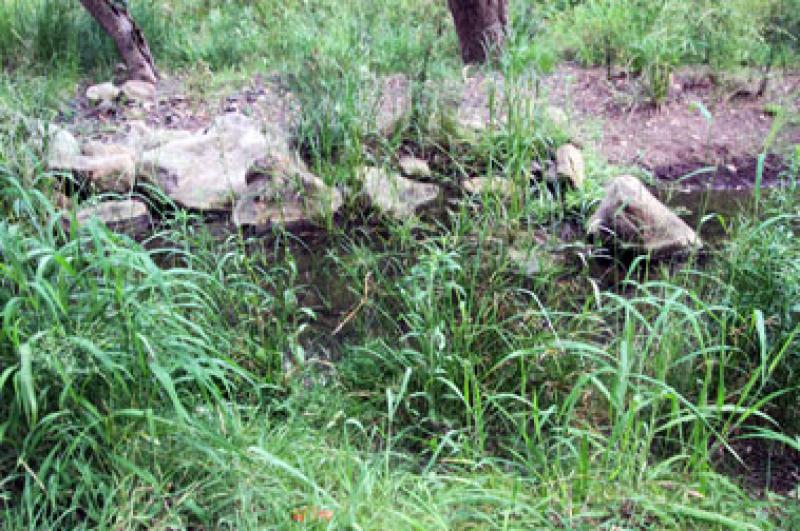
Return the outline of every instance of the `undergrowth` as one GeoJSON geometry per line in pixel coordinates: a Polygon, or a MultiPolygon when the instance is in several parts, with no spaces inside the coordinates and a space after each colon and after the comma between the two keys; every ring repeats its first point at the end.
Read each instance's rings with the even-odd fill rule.
{"type": "MultiPolygon", "coordinates": [[[[177,69],[200,63],[200,70],[282,71],[305,105],[295,139],[316,172],[332,184],[349,185],[362,164],[389,165],[403,149],[446,160],[438,174],[444,186],[476,174],[505,177],[522,186],[520,197],[508,204],[491,194],[449,202],[439,217],[390,222],[354,203],[312,239],[278,229],[262,238],[214,236],[198,215],[161,211],[159,231],[140,243],[95,223],[82,226],[52,202],[63,177],[44,170],[41,130],[59,115],[70,118],[62,97],[76,75],[110,71],[116,55],[76,3],[0,1],[0,52],[5,69],[0,86],[0,209],[0,509],[2,528],[357,528],[361,529],[698,528],[758,529],[784,526],[800,518],[797,508],[778,495],[756,496],[751,486],[719,473],[719,455],[743,461],[735,441],[755,434],[798,449],[799,253],[796,191],[787,189],[725,223],[728,239],[701,256],[673,264],[611,255],[611,264],[595,260],[580,241],[552,249],[562,228],[583,224],[601,196],[601,182],[617,170],[590,158],[591,182],[580,192],[541,182],[529,187],[532,161],[545,161],[567,136],[524,96],[558,56],[540,37],[554,31],[589,54],[588,37],[609,43],[633,27],[615,60],[669,65],[699,56],[720,64],[763,55],[762,41],[744,25],[737,4],[703,3],[736,28],[730,41],[710,33],[685,50],[660,22],[674,2],[636,3],[619,17],[636,17],[641,25],[597,25],[613,2],[550,2],[547,11],[517,2],[509,49],[496,65],[508,80],[508,121],[499,131],[462,139],[439,111],[447,90],[430,88],[462,74],[445,5],[407,0],[399,2],[131,2],[160,62],[177,69]],[[381,74],[406,72],[414,86],[414,117],[387,139],[374,129],[373,89],[381,74]],[[525,273],[519,252],[539,259],[538,274],[525,273]],[[566,13],[578,14],[575,31],[564,29],[566,13]],[[652,56],[649,43],[671,49],[652,56]]],[[[718,31],[715,20],[701,20],[685,31],[718,31]]],[[[797,160],[785,177],[797,182],[797,160]]]]}

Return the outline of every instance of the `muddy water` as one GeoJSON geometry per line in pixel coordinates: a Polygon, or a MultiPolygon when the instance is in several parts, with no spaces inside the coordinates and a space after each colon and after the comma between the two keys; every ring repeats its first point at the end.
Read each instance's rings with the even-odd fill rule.
{"type": "Polygon", "coordinates": [[[738,159],[727,165],[712,166],[695,163],[673,165],[657,168],[653,171],[656,181],[653,191],[658,198],[670,207],[699,232],[704,241],[713,245],[728,236],[726,226],[737,216],[743,213],[756,213],[761,203],[774,195],[790,193],[800,196],[796,171],[792,171],[782,158],[771,155],[765,158],[761,169],[757,158],[738,159]]]}

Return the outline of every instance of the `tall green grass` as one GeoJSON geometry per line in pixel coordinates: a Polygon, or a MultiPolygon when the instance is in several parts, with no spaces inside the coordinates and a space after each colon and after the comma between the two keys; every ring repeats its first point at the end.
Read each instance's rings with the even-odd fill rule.
{"type": "Polygon", "coordinates": [[[656,1],[586,0],[557,10],[550,6],[550,24],[545,37],[563,54],[587,65],[605,65],[610,76],[614,68],[642,75],[651,100],[658,103],[667,97],[670,73],[676,66],[684,64],[706,64],[718,73],[742,66],[756,67],[766,65],[768,70],[779,61],[783,65],[795,63],[798,49],[796,12],[798,5],[796,0],[763,0],[753,1],[705,0],[698,2],[671,0],[656,1]]]}
{"type": "MultiPolygon", "coordinates": [[[[51,120],[58,112],[61,70],[32,72],[63,51],[73,75],[115,62],[109,43],[87,52],[64,27],[39,41],[14,39],[18,19],[46,28],[61,16],[65,28],[96,32],[78,7],[38,1],[1,4],[0,45],[5,62],[18,68],[2,76],[0,142],[0,409],[0,519],[6,528],[290,528],[303,513],[306,527],[379,529],[528,528],[776,528],[798,516],[775,498],[758,499],[736,480],[719,474],[714,462],[720,453],[735,454],[734,438],[755,435],[791,443],[796,437],[798,346],[797,198],[790,190],[729,222],[731,240],[702,261],[664,265],[642,258],[602,268],[581,244],[558,242],[562,227],[583,223],[599,199],[601,178],[615,171],[588,159],[592,182],[581,192],[530,182],[531,160],[546,159],[567,136],[547,123],[529,96],[553,53],[525,34],[546,31],[546,21],[517,4],[510,49],[497,65],[507,76],[506,126],[465,139],[442,120],[430,121],[448,95],[429,84],[460,75],[456,44],[444,5],[418,2],[231,2],[131,3],[160,60],[177,69],[201,61],[210,69],[281,70],[305,104],[296,140],[316,172],[330,183],[352,185],[360,164],[391,165],[402,148],[446,159],[435,178],[451,192],[439,214],[392,223],[353,198],[338,219],[312,238],[277,230],[260,239],[212,237],[201,216],[164,210],[158,232],[141,244],[96,224],[78,227],[50,201],[63,181],[43,168],[40,124],[31,115],[51,120]],[[374,131],[374,91],[379,75],[400,71],[412,78],[415,116],[388,141],[374,131]],[[468,199],[453,193],[461,179],[475,174],[511,179],[521,191],[510,203],[488,194],[468,199]],[[522,273],[513,251],[529,252],[542,266],[539,274],[522,273]],[[314,518],[323,509],[332,511],[332,521],[314,518]]],[[[628,16],[651,20],[653,6],[638,5],[628,16]]],[[[655,32],[652,43],[671,47],[671,37],[655,32]]]]}

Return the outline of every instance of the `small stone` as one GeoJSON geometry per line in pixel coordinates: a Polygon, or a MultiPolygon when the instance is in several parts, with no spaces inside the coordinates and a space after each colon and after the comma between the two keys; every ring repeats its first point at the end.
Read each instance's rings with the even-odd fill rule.
{"type": "Polygon", "coordinates": [[[111,102],[118,98],[120,94],[120,89],[110,82],[98,84],[89,87],[86,92],[86,97],[91,101],[96,103],[105,102],[111,102]]]}
{"type": "Polygon", "coordinates": [[[420,210],[430,206],[436,202],[440,195],[440,188],[433,184],[421,183],[407,179],[397,174],[388,172],[380,168],[368,167],[362,169],[360,173],[364,194],[375,208],[386,214],[401,220],[411,218],[420,210]]]}
{"type": "Polygon", "coordinates": [[[575,188],[582,188],[586,178],[585,162],[582,153],[578,148],[571,144],[566,144],[558,148],[556,155],[557,162],[556,169],[558,176],[568,178],[575,188]]]}
{"type": "Polygon", "coordinates": [[[503,178],[477,177],[466,181],[463,184],[464,189],[469,193],[474,195],[483,194],[495,194],[507,199],[512,198],[517,192],[516,186],[511,180],[503,178]]]}
{"type": "Polygon", "coordinates": [[[432,177],[432,172],[428,164],[425,160],[414,157],[400,157],[399,164],[401,171],[405,176],[415,178],[428,178],[432,177]]]}
{"type": "Polygon", "coordinates": [[[120,88],[121,92],[130,100],[135,101],[153,101],[156,97],[156,88],[154,84],[148,82],[137,80],[131,80],[124,83],[120,88]]]}
{"type": "Polygon", "coordinates": [[[111,230],[134,234],[140,234],[144,232],[151,226],[152,220],[146,205],[141,201],[133,199],[125,199],[123,200],[115,200],[103,201],[94,205],[84,207],[77,211],[76,219],[80,227],[95,219],[107,225],[111,230]]]}

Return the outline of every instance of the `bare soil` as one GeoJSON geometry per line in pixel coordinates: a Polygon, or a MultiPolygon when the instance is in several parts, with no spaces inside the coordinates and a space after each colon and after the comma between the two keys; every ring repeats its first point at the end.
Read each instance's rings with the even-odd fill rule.
{"type": "Polygon", "coordinates": [[[156,128],[198,131],[208,126],[216,116],[230,112],[237,112],[257,118],[261,122],[272,124],[277,128],[288,131],[294,127],[299,116],[299,103],[281,80],[275,76],[266,79],[257,75],[242,90],[209,92],[193,83],[181,78],[170,78],[159,81],[156,101],[131,102],[122,100],[110,105],[98,105],[88,100],[85,95],[88,84],[79,86],[76,96],[62,113],[61,121],[69,124],[76,130],[106,139],[114,136],[130,122],[136,120],[145,122],[149,126],[156,128]]]}
{"type": "MultiPolygon", "coordinates": [[[[580,135],[586,142],[596,143],[597,148],[611,163],[623,166],[638,166],[654,172],[658,177],[671,180],[704,167],[715,166],[723,168],[713,176],[723,186],[738,186],[753,179],[752,164],[755,155],[762,151],[775,119],[769,111],[770,104],[800,109],[800,73],[782,73],[771,80],[767,94],[757,98],[758,77],[736,81],[732,77],[723,81],[700,68],[685,68],[675,73],[669,95],[665,102],[657,107],[650,103],[644,93],[640,79],[623,75],[607,80],[605,68],[581,68],[570,64],[560,66],[554,73],[546,77],[543,83],[551,102],[564,108],[581,130],[580,135]],[[710,121],[696,104],[701,103],[711,114],[710,121]]],[[[785,153],[791,146],[800,144],[800,124],[792,123],[783,128],[770,148],[771,153],[785,153]]],[[[767,170],[773,170],[780,166],[780,159],[771,158],[767,170]]],[[[710,176],[706,174],[694,180],[705,180],[710,176]]]]}
{"type": "Polygon", "coordinates": [[[716,467],[741,481],[746,487],[757,494],[762,495],[771,492],[796,498],[800,495],[798,488],[800,484],[800,452],[787,446],[769,440],[756,438],[746,438],[729,440],[730,447],[742,461],[737,460],[728,450],[721,449],[715,463],[716,467]]]}

